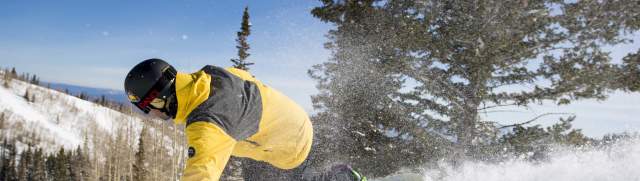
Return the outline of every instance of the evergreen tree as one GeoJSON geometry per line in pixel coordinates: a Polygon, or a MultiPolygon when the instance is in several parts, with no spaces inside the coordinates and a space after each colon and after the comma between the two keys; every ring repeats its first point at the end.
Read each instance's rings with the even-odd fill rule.
{"type": "Polygon", "coordinates": [[[35,74],[33,75],[32,76],[29,81],[30,83],[35,85],[39,85],[38,79],[36,75],[35,74]]]}
{"type": "Polygon", "coordinates": [[[11,75],[12,77],[10,78],[17,78],[18,75],[17,74],[15,67],[13,67],[11,71],[11,75]]]}
{"type": "Polygon", "coordinates": [[[30,78],[31,77],[29,73],[23,73],[20,78],[20,80],[27,82],[29,82],[30,78]]]}
{"type": "Polygon", "coordinates": [[[480,112],[506,106],[520,107],[545,101],[552,101],[558,104],[567,104],[580,99],[604,99],[610,90],[626,86],[617,84],[623,79],[634,83],[636,78],[623,78],[617,75],[637,75],[632,66],[637,58],[621,65],[612,63],[611,58],[601,46],[618,44],[626,41],[623,33],[636,32],[640,26],[638,16],[640,5],[631,0],[613,1],[586,1],[570,2],[550,0],[536,1],[424,1],[402,0],[391,1],[373,0],[321,0],[323,5],[312,10],[312,14],[323,21],[332,23],[337,27],[329,32],[326,47],[332,50],[332,57],[328,62],[315,66],[310,72],[312,77],[318,81],[319,94],[313,97],[314,106],[321,111],[313,118],[320,129],[326,126],[331,134],[320,135],[338,135],[325,150],[331,154],[343,149],[345,159],[368,174],[376,176],[395,172],[401,166],[419,165],[429,159],[440,157],[444,151],[450,160],[456,161],[477,157],[478,149],[484,144],[489,144],[498,130],[491,120],[480,120],[480,112]],[[508,88],[525,87],[515,92],[508,88]],[[386,163],[381,167],[370,163],[386,163]],[[625,64],[629,71],[622,71],[625,64]]]}
{"type": "Polygon", "coordinates": [[[68,160],[70,164],[68,169],[69,171],[71,181],[72,180],[83,180],[88,176],[84,173],[86,172],[84,168],[87,164],[86,159],[85,161],[85,156],[82,151],[79,145],[75,150],[69,153],[68,160]]]}
{"type": "Polygon", "coordinates": [[[83,143],[82,148],[81,150],[85,150],[80,154],[83,155],[81,160],[82,160],[83,165],[81,169],[82,169],[82,173],[84,180],[98,180],[97,176],[93,173],[94,168],[95,166],[91,158],[90,152],[91,150],[89,147],[89,136],[85,135],[83,143]]]}
{"type": "Polygon", "coordinates": [[[3,179],[7,180],[8,181],[17,181],[18,179],[17,168],[16,159],[17,151],[16,153],[16,148],[14,143],[10,143],[8,144],[4,144],[7,146],[2,148],[9,150],[8,151],[7,156],[6,163],[3,163],[7,166],[3,166],[2,172],[5,174],[3,179]]]}
{"type": "Polygon", "coordinates": [[[31,96],[28,89],[26,89],[24,94],[23,97],[27,102],[31,102],[31,96]]]}
{"type": "Polygon", "coordinates": [[[551,145],[583,146],[593,141],[590,139],[583,135],[579,129],[572,129],[571,122],[575,121],[575,116],[572,116],[566,119],[561,118],[559,122],[546,128],[542,128],[538,125],[527,127],[520,125],[513,126],[513,131],[502,136],[500,142],[503,145],[497,146],[499,149],[508,148],[508,150],[502,150],[516,155],[517,156],[527,156],[529,159],[538,160],[547,158],[546,153],[548,152],[551,145]]]}
{"type": "Polygon", "coordinates": [[[10,83],[10,79],[4,79],[3,84],[4,87],[6,88],[10,88],[9,81],[10,83]]]}
{"type": "Polygon", "coordinates": [[[6,138],[4,138],[2,144],[2,146],[0,150],[0,180],[8,180],[8,175],[10,168],[10,164],[11,160],[7,151],[9,148],[8,142],[6,138]]]}
{"type": "Polygon", "coordinates": [[[576,116],[572,116],[566,119],[561,118],[559,122],[547,128],[546,130],[550,135],[554,143],[560,143],[558,144],[577,146],[586,145],[591,140],[583,135],[580,129],[572,129],[572,125],[571,122],[575,121],[576,116]]]}
{"type": "Polygon", "coordinates": [[[621,74],[617,76],[622,77],[620,82],[619,80],[618,82],[618,86],[628,91],[640,91],[640,50],[637,51],[637,52],[630,54],[623,59],[624,64],[623,69],[624,70],[622,74],[621,74]]]}
{"type": "Polygon", "coordinates": [[[142,181],[147,180],[148,180],[148,169],[145,163],[146,163],[145,154],[146,156],[145,147],[145,139],[148,139],[147,132],[148,127],[144,126],[140,133],[140,134],[138,138],[138,150],[135,155],[135,162],[133,167],[134,169],[134,180],[142,181]]]}
{"type": "Polygon", "coordinates": [[[67,178],[73,180],[77,179],[77,175],[73,175],[76,173],[72,164],[74,163],[74,153],[72,148],[70,151],[66,151],[63,153],[65,153],[63,161],[62,169],[64,172],[65,177],[63,178],[67,178]]]}
{"type": "Polygon", "coordinates": [[[11,74],[6,71],[5,72],[3,75],[3,86],[6,88],[10,88],[10,85],[9,84],[12,78],[12,74],[11,74]]]}
{"type": "Polygon", "coordinates": [[[234,63],[234,67],[240,69],[245,70],[249,70],[249,66],[255,64],[253,63],[247,62],[247,58],[250,54],[249,55],[248,51],[250,47],[247,41],[247,39],[250,34],[250,26],[249,18],[248,7],[245,7],[242,18],[241,29],[241,30],[237,32],[237,37],[236,41],[237,43],[236,47],[238,50],[238,58],[232,59],[230,60],[234,63]]]}
{"type": "Polygon", "coordinates": [[[54,157],[53,159],[55,160],[55,165],[53,165],[53,171],[52,178],[55,180],[65,180],[69,178],[71,176],[70,171],[70,166],[69,157],[72,155],[68,155],[65,151],[64,148],[61,147],[58,152],[54,157]]]}
{"type": "Polygon", "coordinates": [[[45,166],[48,179],[53,179],[58,178],[60,177],[57,177],[58,172],[57,171],[57,160],[55,154],[48,154],[45,162],[45,166]]]}
{"type": "MultiPolygon", "coordinates": [[[[0,130],[5,129],[5,113],[3,112],[1,113],[0,114],[0,130]]],[[[3,139],[1,138],[5,135],[1,134],[0,135],[0,139],[3,139]]]]}
{"type": "Polygon", "coordinates": [[[20,153],[20,162],[18,166],[17,173],[19,181],[20,180],[33,180],[32,173],[33,175],[33,173],[31,169],[33,168],[31,156],[32,156],[31,148],[30,146],[27,150],[20,153]]]}
{"type": "Polygon", "coordinates": [[[99,104],[105,106],[107,106],[107,101],[105,95],[101,95],[100,99],[99,100],[99,104]]]}
{"type": "Polygon", "coordinates": [[[33,165],[32,172],[31,170],[33,180],[41,181],[47,179],[46,174],[46,170],[45,159],[42,148],[37,148],[34,153],[33,160],[33,165]]]}

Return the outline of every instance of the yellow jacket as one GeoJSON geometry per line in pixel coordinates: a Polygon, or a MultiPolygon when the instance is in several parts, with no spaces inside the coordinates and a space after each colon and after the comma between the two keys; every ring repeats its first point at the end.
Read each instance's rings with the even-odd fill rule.
{"type": "MultiPolygon", "coordinates": [[[[204,110],[201,105],[207,101],[217,93],[212,83],[215,79],[212,75],[202,70],[191,74],[178,73],[176,77],[176,91],[178,103],[178,110],[174,123],[179,124],[188,123],[186,127],[186,133],[189,149],[189,158],[182,179],[187,181],[196,180],[218,180],[230,156],[245,157],[269,163],[276,167],[284,169],[292,169],[301,164],[306,158],[312,145],[313,129],[307,113],[293,101],[274,89],[263,84],[248,73],[242,70],[233,68],[221,69],[224,73],[249,82],[257,88],[261,104],[256,106],[260,114],[257,130],[244,137],[239,137],[228,125],[223,122],[190,120],[194,116],[188,116],[196,109],[200,111],[204,110]]],[[[215,117],[217,121],[226,117],[222,115],[215,117]]]]}

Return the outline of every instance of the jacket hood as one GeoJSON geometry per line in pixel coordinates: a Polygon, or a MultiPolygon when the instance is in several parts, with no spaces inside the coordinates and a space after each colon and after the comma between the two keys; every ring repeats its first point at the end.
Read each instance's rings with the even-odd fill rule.
{"type": "Polygon", "coordinates": [[[211,87],[210,85],[211,81],[211,77],[203,71],[199,71],[191,74],[187,74],[178,72],[176,76],[176,95],[178,103],[178,107],[174,121],[175,124],[185,124],[186,120],[188,116],[195,108],[208,99],[211,87]]]}

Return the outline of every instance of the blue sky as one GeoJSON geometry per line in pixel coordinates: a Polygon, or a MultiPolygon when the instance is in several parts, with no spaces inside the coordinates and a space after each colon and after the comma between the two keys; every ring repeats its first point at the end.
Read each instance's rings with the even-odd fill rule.
{"type": "Polygon", "coordinates": [[[236,57],[235,32],[239,30],[243,7],[249,6],[251,15],[252,33],[248,39],[251,46],[249,60],[256,63],[250,71],[263,80],[311,108],[308,96],[315,88],[313,83],[306,73],[311,66],[327,59],[328,51],[323,49],[324,35],[330,27],[314,18],[309,14],[310,9],[320,4],[316,1],[153,1],[79,1],[2,1],[0,7],[0,63],[4,66],[15,66],[20,71],[36,73],[46,81],[61,82],[103,88],[122,89],[122,82],[127,71],[137,63],[147,58],[157,57],[170,61],[179,71],[192,72],[207,64],[222,66],[230,66],[230,58],[236,57]]]}
{"type": "MultiPolygon", "coordinates": [[[[255,62],[251,72],[264,82],[284,92],[313,113],[309,96],[316,93],[315,82],[307,76],[307,71],[311,66],[327,60],[330,52],[323,48],[324,36],[331,26],[312,17],[308,11],[321,4],[314,0],[304,0],[236,1],[232,0],[214,1],[197,1],[193,0],[169,1],[31,1],[5,0],[0,3],[0,66],[16,67],[20,71],[36,73],[44,80],[78,85],[121,90],[124,78],[129,69],[142,60],[153,57],[162,58],[173,64],[179,71],[192,72],[207,64],[222,66],[231,66],[229,59],[236,57],[235,34],[239,29],[243,7],[249,6],[253,33],[248,37],[251,47],[249,60],[255,62]]],[[[543,112],[573,112],[579,117],[576,125],[590,135],[598,136],[608,132],[617,132],[627,130],[640,130],[640,95],[616,92],[608,101],[583,101],[573,105],[559,107],[548,104],[518,110],[514,112],[485,115],[485,119],[505,121],[524,120],[543,112]]],[[[633,50],[640,48],[638,42],[613,48],[613,58],[618,58],[633,50]]],[[[549,123],[558,118],[551,116],[541,121],[549,123]]],[[[640,41],[637,35],[633,39],[640,41]]]]}

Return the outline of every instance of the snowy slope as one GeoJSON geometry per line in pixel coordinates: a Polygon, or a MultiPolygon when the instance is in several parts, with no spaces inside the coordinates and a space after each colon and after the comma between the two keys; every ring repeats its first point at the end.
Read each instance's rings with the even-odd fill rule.
{"type": "Polygon", "coordinates": [[[10,88],[0,87],[0,112],[4,112],[5,116],[8,117],[5,127],[12,127],[9,129],[3,129],[4,136],[15,137],[23,137],[22,140],[29,139],[39,139],[37,145],[46,149],[49,148],[49,151],[57,149],[61,146],[68,148],[74,148],[82,144],[85,136],[90,134],[90,132],[103,132],[112,134],[118,127],[127,124],[133,124],[135,134],[142,128],[139,118],[129,116],[113,110],[57,91],[15,80],[10,82],[10,88]],[[23,96],[28,89],[30,95],[35,96],[35,101],[31,102],[27,101],[23,96]]]}

